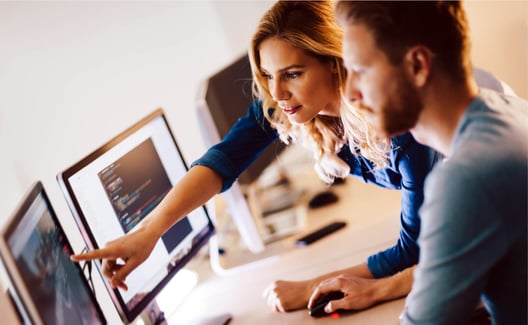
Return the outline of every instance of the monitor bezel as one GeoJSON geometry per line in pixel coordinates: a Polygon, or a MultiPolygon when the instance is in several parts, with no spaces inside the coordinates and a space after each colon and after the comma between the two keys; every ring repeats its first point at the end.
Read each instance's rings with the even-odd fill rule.
{"type": "MultiPolygon", "coordinates": [[[[99,248],[96,241],[73,190],[72,185],[69,181],[70,177],[74,175],[93,161],[113,148],[128,137],[156,118],[162,117],[185,170],[189,170],[188,165],[182,153],[174,135],[169,125],[163,109],[158,108],[126,129],[73,165],[58,174],[56,178],[76,223],[88,249],[91,250],[99,248]]],[[[103,281],[114,305],[123,321],[128,322],[134,321],[149,304],[154,301],[156,296],[177,273],[202,248],[215,233],[215,227],[205,205],[202,205],[200,208],[208,219],[207,225],[194,237],[192,247],[188,254],[180,260],[178,264],[147,294],[145,298],[131,309],[127,308],[126,303],[119,292],[118,288],[112,288],[110,284],[107,280],[103,281]]],[[[102,266],[99,260],[94,263],[101,277],[103,277],[102,266]]]]}
{"type": "MultiPolygon", "coordinates": [[[[27,286],[17,266],[16,261],[8,242],[9,238],[26,215],[28,210],[33,203],[41,197],[44,201],[47,209],[54,224],[62,236],[64,236],[65,244],[70,252],[74,252],[70,242],[58,218],[45,189],[41,181],[34,182],[2,229],[0,237],[0,254],[8,276],[9,284],[13,286],[12,294],[17,296],[14,299],[19,310],[20,316],[27,322],[26,318],[30,318],[31,322],[35,324],[44,324],[39,311],[29,292],[31,290],[27,286]]],[[[86,288],[91,302],[95,308],[98,317],[106,324],[108,323],[104,313],[79,263],[73,263],[81,276],[81,281],[86,288]]]]}

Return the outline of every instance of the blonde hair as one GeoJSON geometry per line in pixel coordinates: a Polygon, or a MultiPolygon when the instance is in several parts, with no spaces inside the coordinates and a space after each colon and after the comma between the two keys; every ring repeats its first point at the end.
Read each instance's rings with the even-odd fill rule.
{"type": "Polygon", "coordinates": [[[353,154],[360,154],[374,163],[376,167],[384,167],[387,163],[388,139],[380,140],[375,137],[365,120],[355,109],[343,107],[345,102],[341,95],[340,117],[318,115],[305,124],[291,124],[281,109],[274,109],[278,106],[271,96],[267,80],[261,72],[259,48],[262,42],[271,37],[277,37],[291,45],[304,51],[324,63],[333,62],[337,68],[335,78],[336,94],[340,94],[346,78],[346,71],[343,65],[341,52],[342,38],[342,31],[334,18],[333,5],[331,1],[278,1],[261,18],[250,44],[249,55],[252,70],[255,96],[261,99],[264,116],[277,131],[281,140],[286,143],[299,142],[312,151],[315,161],[315,170],[326,183],[332,183],[336,177],[343,178],[350,174],[350,166],[339,158],[337,154],[347,142],[353,154]]]}

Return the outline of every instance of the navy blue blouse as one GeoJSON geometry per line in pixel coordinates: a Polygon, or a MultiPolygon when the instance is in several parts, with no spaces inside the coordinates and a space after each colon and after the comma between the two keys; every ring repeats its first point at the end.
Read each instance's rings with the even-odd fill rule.
{"type": "MultiPolygon", "coordinates": [[[[363,157],[352,154],[347,144],[338,154],[350,167],[352,175],[362,178],[365,182],[375,184],[384,188],[402,190],[400,223],[401,227],[399,238],[394,246],[367,258],[367,266],[375,278],[379,278],[394,274],[417,263],[419,254],[417,240],[420,229],[420,222],[418,211],[423,201],[423,188],[425,178],[440,156],[435,151],[416,142],[410,133],[405,134],[391,138],[391,146],[392,150],[389,155],[389,165],[383,169],[373,169],[373,163],[363,157]]],[[[214,170],[224,178],[222,191],[229,189],[238,176],[253,162],[266,147],[278,139],[278,134],[265,118],[262,111],[261,101],[255,100],[249,108],[247,114],[239,119],[221,142],[211,148],[200,158],[193,162],[191,166],[199,165],[206,166],[214,170]]]]}

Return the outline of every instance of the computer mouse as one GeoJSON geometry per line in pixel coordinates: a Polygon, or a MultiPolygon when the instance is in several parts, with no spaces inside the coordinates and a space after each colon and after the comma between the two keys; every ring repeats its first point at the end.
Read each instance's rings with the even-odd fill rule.
{"type": "Polygon", "coordinates": [[[346,178],[335,178],[332,184],[331,184],[332,186],[344,184],[346,180],[346,178]]]}
{"type": "Polygon", "coordinates": [[[313,317],[319,317],[327,315],[327,314],[324,310],[324,308],[327,304],[329,301],[334,300],[342,299],[344,297],[344,293],[340,291],[333,291],[321,296],[315,301],[315,302],[313,306],[309,311],[309,315],[313,317]]]}
{"type": "Polygon", "coordinates": [[[327,190],[316,194],[310,199],[308,204],[310,208],[316,208],[325,206],[334,203],[338,201],[338,196],[333,192],[329,190],[327,190]]]}

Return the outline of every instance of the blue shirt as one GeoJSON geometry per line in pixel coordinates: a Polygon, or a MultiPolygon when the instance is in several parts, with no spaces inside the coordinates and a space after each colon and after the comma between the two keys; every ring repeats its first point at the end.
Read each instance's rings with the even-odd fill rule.
{"type": "Polygon", "coordinates": [[[522,99],[510,97],[482,89],[481,94],[471,102],[458,125],[452,145],[454,151],[447,161],[438,165],[431,173],[426,183],[425,201],[420,213],[422,217],[422,232],[419,237],[420,251],[420,263],[415,272],[415,281],[407,302],[403,324],[467,324],[480,298],[492,316],[494,324],[527,324],[527,286],[528,150],[528,103],[522,99]]]}
{"type": "MultiPolygon", "coordinates": [[[[366,182],[390,189],[402,190],[400,221],[401,225],[399,239],[393,247],[368,257],[367,264],[373,276],[378,278],[388,276],[398,272],[417,263],[419,254],[417,239],[420,229],[420,220],[418,216],[418,210],[423,201],[423,190],[425,177],[438,159],[438,153],[416,142],[410,133],[391,138],[391,151],[389,155],[389,165],[383,169],[374,169],[372,163],[363,157],[352,154],[348,146],[344,146],[338,154],[350,167],[351,174],[360,178],[366,182]]],[[[264,117],[260,101],[254,101],[248,110],[246,115],[240,118],[221,142],[211,148],[200,158],[194,162],[191,166],[199,165],[206,166],[214,170],[223,177],[223,191],[227,190],[237,178],[258,156],[267,146],[278,139],[278,135],[276,131],[264,117]]]]}

